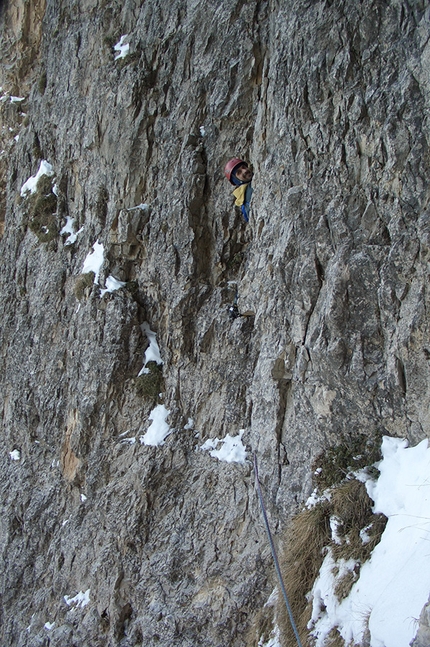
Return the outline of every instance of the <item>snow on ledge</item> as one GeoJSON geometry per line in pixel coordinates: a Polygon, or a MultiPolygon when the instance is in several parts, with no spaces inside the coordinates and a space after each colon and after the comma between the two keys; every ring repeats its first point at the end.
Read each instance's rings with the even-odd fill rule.
{"type": "Polygon", "coordinates": [[[90,589],[88,589],[84,592],[81,591],[72,597],[65,595],[64,600],[68,606],[78,607],[82,608],[88,605],[90,601],[90,589]]]}
{"type": "Polygon", "coordinates": [[[145,359],[144,364],[138,375],[139,377],[143,374],[149,373],[149,369],[145,368],[147,364],[152,361],[157,363],[157,365],[162,365],[163,361],[161,358],[160,350],[158,344],[156,340],[156,333],[151,330],[148,322],[143,322],[141,325],[142,332],[146,334],[149,344],[149,345],[145,352],[145,359]]]}
{"type": "Polygon", "coordinates": [[[45,160],[41,160],[39,168],[35,176],[31,176],[22,186],[20,193],[21,197],[25,197],[28,192],[35,193],[37,185],[38,180],[44,175],[49,176],[49,177],[54,175],[53,168],[51,164],[45,160]]]}
{"type": "Polygon", "coordinates": [[[208,439],[201,447],[202,451],[211,450],[210,455],[218,460],[230,463],[232,462],[236,462],[244,464],[246,461],[246,449],[242,442],[242,438],[244,431],[243,429],[239,431],[239,435],[234,437],[229,434],[223,439],[208,439]],[[216,448],[219,443],[223,443],[220,449],[216,449],[216,448]]]}
{"type": "Polygon", "coordinates": [[[125,39],[129,37],[128,36],[127,34],[121,36],[120,40],[113,48],[115,52],[118,52],[114,60],[117,60],[123,58],[129,54],[129,47],[130,47],[128,43],[125,43],[125,39]]]}
{"type": "MultiPolygon", "coordinates": [[[[60,231],[60,235],[69,235],[64,244],[65,246],[72,245],[76,240],[78,235],[83,231],[84,227],[81,227],[78,231],[74,232],[74,224],[75,218],[68,216],[66,218],[66,223],[60,231]]],[[[54,188],[53,191],[55,193],[54,188]]]]}
{"type": "Polygon", "coordinates": [[[111,275],[109,275],[106,279],[105,283],[107,288],[101,289],[100,293],[100,297],[107,293],[111,293],[125,286],[127,284],[124,282],[120,281],[111,275]]]}
{"type": "Polygon", "coordinates": [[[91,272],[94,272],[95,276],[94,279],[94,283],[97,284],[98,282],[99,274],[104,261],[104,248],[103,244],[99,243],[97,239],[92,248],[92,250],[85,259],[81,272],[83,274],[91,272]]]}
{"type": "Polygon", "coordinates": [[[150,412],[149,419],[153,421],[146,433],[140,437],[141,444],[153,446],[158,446],[163,445],[166,437],[173,431],[165,420],[170,413],[163,404],[159,404],[150,412]]]}

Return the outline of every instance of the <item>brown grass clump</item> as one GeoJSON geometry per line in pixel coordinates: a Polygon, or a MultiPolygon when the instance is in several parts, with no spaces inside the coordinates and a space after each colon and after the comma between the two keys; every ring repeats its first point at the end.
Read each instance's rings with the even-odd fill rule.
{"type": "Polygon", "coordinates": [[[373,513],[371,507],[372,503],[368,495],[364,483],[352,478],[333,490],[331,501],[333,512],[341,521],[339,532],[344,539],[341,544],[333,544],[333,555],[336,560],[342,558],[346,560],[351,559],[362,562],[368,560],[373,549],[379,541],[388,519],[383,515],[373,513]],[[359,532],[368,526],[367,533],[371,540],[364,544],[359,532]]]}
{"type": "MultiPolygon", "coordinates": [[[[306,643],[307,627],[310,617],[310,605],[307,600],[306,596],[312,588],[324,558],[323,548],[329,544],[331,535],[330,526],[330,503],[326,501],[314,507],[306,510],[294,517],[288,533],[285,551],[280,561],[280,565],[287,593],[299,634],[303,643],[306,643]]],[[[278,602],[278,615],[279,625],[286,644],[294,644],[295,638],[283,600],[278,602]]]]}
{"type": "MultiPolygon", "coordinates": [[[[293,520],[287,537],[286,546],[280,565],[293,614],[303,644],[307,643],[308,632],[307,626],[311,616],[311,605],[306,596],[310,592],[317,577],[325,555],[324,547],[330,547],[335,561],[353,559],[356,563],[354,569],[346,573],[337,583],[335,594],[340,601],[347,597],[353,584],[359,577],[360,565],[368,559],[373,549],[380,540],[387,521],[385,515],[377,515],[372,512],[371,503],[364,484],[354,478],[344,482],[331,490],[330,501],[324,500],[312,508],[300,512],[293,520]],[[333,515],[339,520],[337,532],[341,543],[335,543],[332,539],[330,519],[333,515]],[[364,528],[370,540],[364,544],[361,532],[364,528]]],[[[278,601],[277,615],[280,628],[286,645],[294,644],[294,636],[283,600],[278,601]]],[[[327,645],[334,647],[344,647],[343,639],[335,629],[327,645]]]]}
{"type": "Polygon", "coordinates": [[[337,629],[338,628],[333,628],[328,635],[325,643],[326,647],[345,647],[345,643],[342,637],[339,633],[337,629]]]}
{"type": "Polygon", "coordinates": [[[275,623],[274,612],[274,607],[266,605],[263,608],[259,609],[255,616],[247,633],[246,640],[246,645],[249,647],[258,647],[261,638],[264,645],[270,638],[275,623]]]}

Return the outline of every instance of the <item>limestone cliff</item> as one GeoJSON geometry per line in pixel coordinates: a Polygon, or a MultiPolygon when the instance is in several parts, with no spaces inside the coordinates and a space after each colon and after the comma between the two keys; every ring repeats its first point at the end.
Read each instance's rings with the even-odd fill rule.
{"type": "Polygon", "coordinates": [[[11,646],[118,646],[245,647],[250,625],[276,585],[254,487],[251,458],[256,451],[274,535],[280,545],[289,520],[311,489],[312,463],[321,450],[358,434],[405,436],[414,442],[428,436],[430,423],[429,304],[430,213],[429,208],[430,12],[424,0],[245,0],[200,2],[196,0],[4,0],[0,4],[1,53],[0,142],[0,285],[1,411],[0,464],[1,644],[11,646]],[[252,162],[255,173],[250,224],[236,211],[222,168],[236,154],[252,162]],[[141,372],[148,343],[144,322],[155,332],[163,363],[154,398],[142,392],[141,372]],[[241,433],[249,462],[223,462],[200,448],[208,440],[241,433]],[[159,447],[141,443],[156,403],[166,406],[171,433],[159,447]],[[96,243],[104,247],[99,276],[83,273],[84,263],[96,243]],[[53,169],[32,193],[21,190],[44,161],[53,169]],[[230,320],[226,311],[237,293],[239,310],[253,315],[230,320]],[[100,294],[110,276],[126,284],[116,291],[100,294]]]}

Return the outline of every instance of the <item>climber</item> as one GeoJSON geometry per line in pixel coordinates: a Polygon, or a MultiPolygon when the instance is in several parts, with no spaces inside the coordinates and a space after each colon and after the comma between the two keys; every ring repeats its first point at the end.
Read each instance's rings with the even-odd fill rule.
{"type": "Polygon", "coordinates": [[[226,178],[236,187],[232,194],[236,197],[235,205],[240,207],[244,218],[247,223],[249,220],[249,206],[253,191],[251,184],[251,182],[253,175],[246,162],[239,158],[233,158],[227,162],[224,171],[226,178]]]}

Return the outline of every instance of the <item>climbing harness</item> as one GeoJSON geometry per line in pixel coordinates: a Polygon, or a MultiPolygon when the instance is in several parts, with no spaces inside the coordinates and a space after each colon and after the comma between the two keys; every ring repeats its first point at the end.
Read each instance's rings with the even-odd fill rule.
{"type": "Polygon", "coordinates": [[[276,552],[268,521],[267,515],[264,503],[258,474],[258,470],[256,453],[254,451],[254,463],[255,483],[258,495],[263,516],[270,545],[273,559],[279,582],[286,606],[291,624],[298,646],[298,647],[302,647],[302,645],[294,619],[292,611],[285,588],[276,552]]]}

